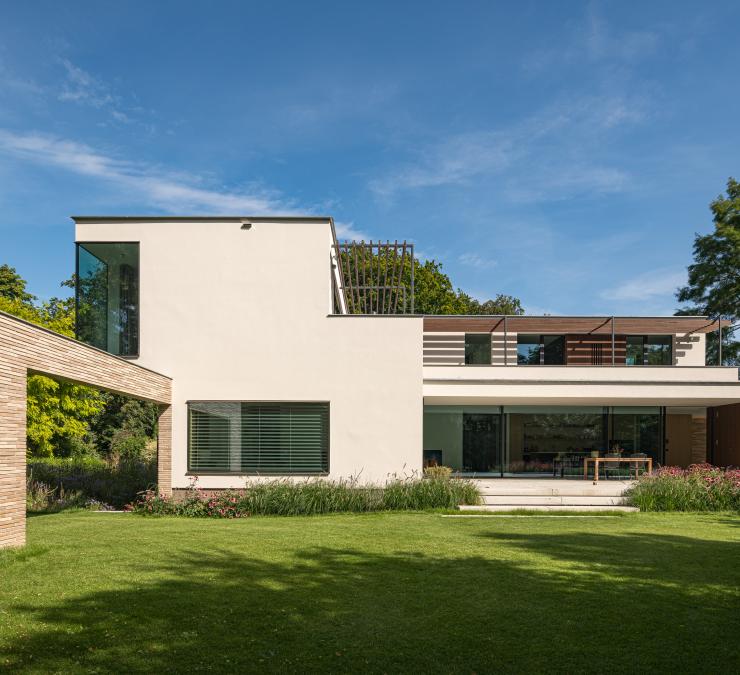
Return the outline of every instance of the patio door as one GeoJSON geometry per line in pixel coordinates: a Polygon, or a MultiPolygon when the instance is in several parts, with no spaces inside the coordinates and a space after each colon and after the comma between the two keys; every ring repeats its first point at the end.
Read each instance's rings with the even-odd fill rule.
{"type": "Polygon", "coordinates": [[[502,469],[501,415],[486,413],[463,413],[463,463],[462,470],[466,472],[487,473],[501,473],[502,469]]]}

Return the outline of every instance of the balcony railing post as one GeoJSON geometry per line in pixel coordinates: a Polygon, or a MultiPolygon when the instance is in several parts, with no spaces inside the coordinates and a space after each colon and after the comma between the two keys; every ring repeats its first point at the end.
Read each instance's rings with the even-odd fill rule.
{"type": "Polygon", "coordinates": [[[504,365],[507,366],[508,364],[508,338],[507,321],[507,317],[508,316],[504,315],[504,365]]]}
{"type": "Polygon", "coordinates": [[[413,316],[415,309],[415,273],[414,269],[415,265],[414,248],[413,242],[410,246],[411,268],[411,277],[410,281],[411,285],[411,295],[410,312],[413,316]]]}
{"type": "Polygon", "coordinates": [[[718,365],[722,367],[722,330],[721,319],[722,321],[721,315],[719,315],[718,322],[719,326],[718,331],[718,365]]]}
{"type": "Polygon", "coordinates": [[[613,315],[611,318],[611,361],[613,367],[615,364],[615,318],[613,315]]]}

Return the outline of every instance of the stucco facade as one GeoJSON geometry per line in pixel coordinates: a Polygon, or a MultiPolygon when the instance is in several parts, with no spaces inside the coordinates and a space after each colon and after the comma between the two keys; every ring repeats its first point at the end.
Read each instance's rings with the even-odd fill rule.
{"type": "MultiPolygon", "coordinates": [[[[337,275],[332,272],[333,223],[330,218],[208,218],[76,218],[76,242],[138,242],[140,254],[138,350],[135,362],[173,377],[171,487],[185,488],[195,472],[188,469],[188,402],[320,402],[329,405],[329,478],[357,478],[361,481],[383,481],[390,475],[421,471],[425,457],[424,410],[434,406],[500,406],[519,406],[604,407],[650,407],[661,410],[662,458],[668,461],[668,450],[687,461],[701,457],[707,408],[740,402],[737,369],[705,366],[705,335],[713,326],[703,317],[509,317],[426,317],[411,315],[351,315],[336,311],[333,297],[337,275]],[[537,367],[517,366],[517,336],[531,332],[564,334],[564,365],[537,367]],[[671,362],[660,366],[624,367],[628,337],[634,335],[669,335],[671,362]],[[490,334],[490,358],[485,366],[465,365],[466,332],[490,334]]],[[[207,489],[243,486],[244,475],[233,472],[199,472],[199,484],[207,489]]]]}
{"type": "MultiPolygon", "coordinates": [[[[330,219],[252,220],[250,230],[242,229],[240,219],[165,222],[132,219],[112,222],[77,222],[76,241],[140,242],[140,353],[136,363],[168,373],[172,378],[172,488],[187,487],[189,480],[187,461],[187,401],[328,401],[330,408],[329,477],[381,481],[391,474],[422,468],[422,317],[332,316],[330,255],[333,239],[330,219]]],[[[214,488],[243,486],[244,478],[236,475],[199,475],[199,485],[214,488]]]]}

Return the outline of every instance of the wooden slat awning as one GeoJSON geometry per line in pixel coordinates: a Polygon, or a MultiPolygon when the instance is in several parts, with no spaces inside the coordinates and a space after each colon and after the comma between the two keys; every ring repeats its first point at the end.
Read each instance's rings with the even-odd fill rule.
{"type": "MultiPolygon", "coordinates": [[[[612,334],[612,317],[569,317],[547,316],[507,316],[506,321],[506,331],[510,333],[596,334],[612,334]]],[[[671,334],[706,333],[717,331],[719,327],[719,320],[702,317],[676,316],[672,317],[614,317],[614,332],[618,334],[671,334]]],[[[500,316],[454,316],[424,316],[424,332],[504,332],[504,318],[500,316]]],[[[730,326],[731,322],[723,319],[722,327],[730,326]]]]}

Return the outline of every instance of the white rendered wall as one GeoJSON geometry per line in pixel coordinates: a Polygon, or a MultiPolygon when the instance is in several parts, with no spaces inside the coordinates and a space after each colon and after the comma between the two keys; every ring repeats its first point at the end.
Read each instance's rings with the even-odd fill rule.
{"type": "Polygon", "coordinates": [[[674,356],[674,363],[679,366],[705,366],[706,334],[691,334],[689,335],[675,335],[674,340],[673,350],[674,356]]]}
{"type": "MultiPolygon", "coordinates": [[[[187,400],[330,401],[330,478],[360,476],[362,480],[380,481],[392,473],[422,469],[422,318],[410,317],[331,317],[330,226],[328,222],[255,222],[250,230],[241,230],[239,222],[138,222],[77,224],[76,241],[140,241],[140,356],[136,362],[173,378],[173,487],[187,487],[187,400]]],[[[232,476],[202,476],[199,482],[202,487],[240,487],[245,479],[232,476]]]]}

